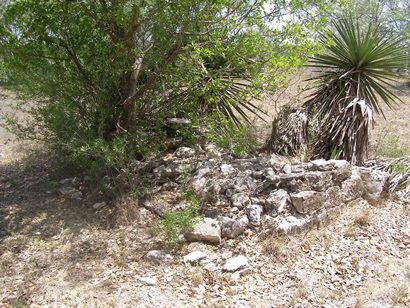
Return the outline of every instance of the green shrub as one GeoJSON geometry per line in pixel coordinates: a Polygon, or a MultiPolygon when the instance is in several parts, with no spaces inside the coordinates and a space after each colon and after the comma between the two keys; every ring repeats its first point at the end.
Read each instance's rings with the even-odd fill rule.
{"type": "MultiPolygon", "coordinates": [[[[19,131],[42,137],[69,158],[85,167],[122,168],[127,161],[165,148],[166,119],[171,117],[190,118],[192,123],[217,111],[228,123],[249,120],[249,116],[260,111],[249,98],[260,96],[262,87],[273,91],[289,70],[302,65],[308,55],[319,47],[306,35],[323,26],[326,19],[322,14],[314,14],[315,18],[307,15],[306,11],[325,12],[331,0],[324,0],[306,3],[296,0],[271,6],[264,5],[270,1],[207,0],[201,1],[108,1],[12,0],[0,10],[0,78],[10,78],[10,87],[35,104],[31,110],[32,122],[25,131],[19,122],[19,131]],[[272,29],[271,24],[280,21],[284,13],[291,11],[295,18],[281,29],[272,29]]],[[[246,133],[240,131],[233,134],[236,139],[226,146],[245,153],[249,147],[244,141],[246,133]]],[[[191,142],[195,142],[195,137],[183,128],[176,134],[191,142]]]]}
{"type": "Polygon", "coordinates": [[[187,207],[180,211],[168,211],[165,213],[161,223],[161,228],[166,239],[171,245],[175,245],[181,242],[179,235],[189,230],[195,223],[200,217],[200,207],[201,203],[198,196],[192,191],[188,191],[185,196],[185,200],[189,203],[187,207]]]}

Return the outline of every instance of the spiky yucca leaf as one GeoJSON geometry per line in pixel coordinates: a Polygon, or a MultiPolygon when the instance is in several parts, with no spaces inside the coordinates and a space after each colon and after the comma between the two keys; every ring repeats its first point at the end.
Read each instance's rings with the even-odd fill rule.
{"type": "Polygon", "coordinates": [[[334,29],[322,34],[321,40],[325,45],[329,40],[333,44],[327,44],[326,54],[314,56],[310,60],[310,66],[326,70],[314,79],[320,80],[321,85],[306,104],[311,107],[316,104],[321,115],[326,114],[341,107],[337,105],[346,106],[353,98],[357,97],[366,101],[376,113],[382,113],[381,101],[390,106],[399,98],[392,91],[394,78],[398,75],[392,70],[404,67],[407,59],[406,48],[401,45],[402,39],[386,36],[379,32],[379,25],[370,25],[365,29],[361,29],[359,23],[351,18],[343,18],[333,23],[334,29]]]}
{"type": "Polygon", "coordinates": [[[320,69],[320,74],[312,80],[319,80],[320,84],[305,104],[310,112],[315,114],[319,120],[318,135],[314,143],[314,155],[327,158],[334,154],[338,154],[340,158],[347,159],[356,164],[362,164],[367,149],[369,122],[373,117],[372,112],[383,114],[382,102],[390,107],[399,99],[392,90],[394,78],[398,75],[392,70],[404,67],[408,57],[400,39],[389,37],[380,33],[378,25],[370,25],[362,29],[359,22],[349,18],[343,18],[334,22],[334,28],[322,34],[321,40],[324,44],[333,42],[327,45],[326,53],[310,58],[310,66],[320,69]]]}
{"type": "Polygon", "coordinates": [[[266,114],[262,109],[252,102],[254,98],[253,91],[255,90],[250,81],[233,76],[227,75],[215,78],[209,75],[207,75],[185,89],[184,89],[174,97],[182,106],[188,105],[190,101],[194,101],[198,102],[198,106],[197,113],[210,113],[217,111],[227,119],[231,121],[238,127],[242,126],[242,120],[249,124],[252,124],[252,117],[257,117],[263,120],[262,114],[266,114]]]}

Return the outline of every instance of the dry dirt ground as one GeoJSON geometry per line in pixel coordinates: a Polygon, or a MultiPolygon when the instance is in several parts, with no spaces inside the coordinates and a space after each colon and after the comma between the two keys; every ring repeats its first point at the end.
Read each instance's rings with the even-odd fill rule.
{"type": "MultiPolygon", "coordinates": [[[[115,220],[108,207],[96,211],[87,199],[76,201],[66,199],[58,193],[59,181],[71,175],[67,170],[62,170],[56,161],[41,151],[41,145],[17,141],[7,132],[0,129],[0,306],[7,307],[189,307],[410,307],[410,196],[403,194],[377,206],[372,206],[364,202],[356,202],[340,209],[340,214],[328,224],[306,233],[288,237],[250,233],[239,239],[225,241],[218,247],[195,243],[187,245],[173,252],[174,260],[157,265],[146,261],[142,258],[149,249],[165,248],[163,242],[153,230],[158,221],[151,213],[142,208],[135,208],[132,223],[122,224],[115,220]],[[241,254],[247,255],[252,269],[239,277],[219,271],[206,270],[201,264],[186,265],[181,262],[182,256],[194,250],[201,250],[207,253],[207,259],[219,266],[227,258],[241,254]],[[141,277],[157,278],[152,286],[142,282],[141,277]]],[[[380,121],[372,145],[386,132],[386,136],[393,136],[392,151],[409,150],[409,135],[410,105],[403,105],[398,112],[389,113],[389,122],[380,121]]],[[[3,91],[0,95],[0,108],[2,112],[10,112],[8,105],[16,104],[14,95],[3,91]]],[[[132,201],[125,198],[117,203],[133,207],[132,201]]]]}

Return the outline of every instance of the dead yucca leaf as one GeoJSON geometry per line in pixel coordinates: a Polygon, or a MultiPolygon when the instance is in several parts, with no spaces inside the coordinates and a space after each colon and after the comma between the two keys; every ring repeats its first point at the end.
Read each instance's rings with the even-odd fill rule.
{"type": "Polygon", "coordinates": [[[319,127],[316,139],[313,145],[313,151],[314,155],[327,159],[343,159],[355,164],[363,164],[367,155],[368,137],[368,130],[373,124],[374,118],[372,108],[363,100],[355,98],[343,109],[338,114],[328,114],[319,127]]]}
{"type": "Polygon", "coordinates": [[[307,134],[308,118],[304,109],[300,109],[285,106],[279,113],[272,124],[272,130],[270,138],[265,145],[262,150],[272,153],[283,155],[297,155],[305,152],[308,145],[308,132],[307,134]]]}

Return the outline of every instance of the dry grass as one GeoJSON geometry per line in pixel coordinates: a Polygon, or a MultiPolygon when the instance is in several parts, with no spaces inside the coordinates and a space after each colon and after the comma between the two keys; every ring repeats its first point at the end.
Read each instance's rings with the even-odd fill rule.
{"type": "Polygon", "coordinates": [[[369,226],[371,221],[370,216],[370,214],[368,210],[365,210],[362,214],[356,217],[353,223],[355,224],[353,225],[360,227],[360,228],[364,228],[369,226]]]}
{"type": "Polygon", "coordinates": [[[273,234],[263,241],[262,246],[262,250],[264,254],[270,256],[272,261],[277,262],[284,262],[288,259],[289,255],[287,246],[288,240],[286,236],[282,234],[275,233],[273,234]]]}
{"type": "Polygon", "coordinates": [[[191,273],[191,278],[190,276],[191,283],[193,287],[198,287],[200,285],[204,284],[205,282],[204,276],[201,270],[197,269],[199,270],[196,270],[191,273]]]}
{"type": "Polygon", "coordinates": [[[410,89],[408,83],[405,79],[397,80],[396,85],[401,91],[397,91],[396,93],[402,101],[390,109],[388,107],[384,108],[386,119],[381,115],[377,115],[375,128],[371,132],[369,154],[371,158],[380,156],[387,157],[399,157],[410,154],[410,140],[408,136],[410,129],[410,89]]]}
{"type": "Polygon", "coordinates": [[[293,307],[303,306],[301,303],[302,302],[306,299],[307,299],[308,295],[307,287],[306,287],[305,283],[301,282],[299,282],[296,286],[296,288],[293,294],[293,296],[290,302],[289,301],[289,306],[293,307]]]}
{"type": "Polygon", "coordinates": [[[405,305],[410,304],[409,299],[410,301],[408,287],[407,285],[403,285],[396,288],[391,296],[391,299],[394,305],[398,305],[401,304],[405,305]]]}
{"type": "Polygon", "coordinates": [[[410,217],[410,203],[403,203],[403,212],[405,215],[410,217]]]}
{"type": "Polygon", "coordinates": [[[343,233],[344,237],[351,238],[355,238],[359,236],[359,232],[358,234],[356,227],[353,225],[349,226],[343,233]]]}

